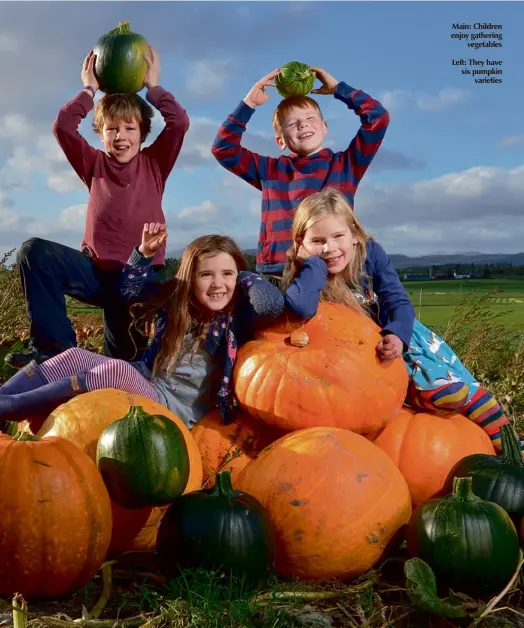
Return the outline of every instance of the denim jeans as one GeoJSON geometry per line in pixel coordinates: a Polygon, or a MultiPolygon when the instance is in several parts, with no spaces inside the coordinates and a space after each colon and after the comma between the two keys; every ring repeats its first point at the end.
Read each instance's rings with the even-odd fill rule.
{"type": "Polygon", "coordinates": [[[57,243],[38,238],[31,238],[22,244],[18,252],[17,261],[26,301],[27,312],[30,322],[30,348],[51,356],[77,345],[75,333],[66,311],[65,294],[85,303],[103,308],[104,334],[104,352],[106,356],[131,361],[146,348],[147,341],[136,329],[128,330],[132,319],[128,302],[117,293],[117,286],[121,269],[99,269],[88,254],[57,243]]]}

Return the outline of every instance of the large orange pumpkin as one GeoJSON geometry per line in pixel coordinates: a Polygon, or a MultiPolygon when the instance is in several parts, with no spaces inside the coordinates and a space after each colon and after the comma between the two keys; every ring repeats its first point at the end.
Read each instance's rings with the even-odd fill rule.
{"type": "MultiPolygon", "coordinates": [[[[55,409],[45,421],[38,433],[38,437],[51,436],[60,436],[78,445],[92,460],[96,460],[96,449],[98,438],[105,427],[124,416],[131,405],[141,405],[147,413],[164,415],[176,423],[183,433],[187,446],[190,459],[190,474],[185,493],[201,489],[203,472],[200,452],[190,431],[180,419],[161,404],[145,397],[114,389],[104,389],[80,395],[55,409]]],[[[166,508],[150,508],[133,510],[121,508],[112,502],[114,524],[110,550],[112,554],[127,550],[146,551],[154,547],[158,522],[166,508]]]]}
{"type": "Polygon", "coordinates": [[[262,449],[281,436],[282,434],[267,427],[264,423],[253,418],[248,414],[240,409],[235,412],[234,420],[225,425],[220,413],[216,408],[203,417],[193,428],[191,432],[201,453],[206,487],[214,486],[214,476],[217,470],[229,470],[234,487],[239,473],[262,449]]]}
{"type": "Polygon", "coordinates": [[[489,437],[484,431],[470,420],[459,414],[444,414],[420,413],[404,408],[394,420],[374,439],[374,443],[389,455],[405,477],[409,487],[414,507],[419,505],[438,493],[444,488],[445,481],[452,467],[465,456],[478,453],[491,454],[495,453],[489,437]]]}
{"type": "Polygon", "coordinates": [[[240,348],[234,373],[235,392],[239,402],[249,413],[272,426],[288,431],[321,426],[345,428],[363,434],[379,429],[388,423],[398,412],[404,401],[408,382],[407,370],[401,358],[388,363],[379,362],[375,349],[381,338],[378,326],[366,316],[348,307],[331,303],[321,303],[317,315],[306,322],[298,321],[286,314],[274,324],[256,332],[253,340],[240,348]]]}
{"type": "Polygon", "coordinates": [[[369,570],[382,556],[399,531],[409,520],[411,513],[411,503],[406,481],[388,456],[365,438],[348,430],[333,428],[310,428],[289,434],[268,446],[239,475],[235,488],[254,496],[267,510],[276,533],[276,571],[283,576],[295,576],[301,579],[346,578],[355,577],[369,570]]]}
{"type": "Polygon", "coordinates": [[[3,436],[0,440],[0,562],[0,596],[10,597],[18,591],[26,598],[53,598],[78,589],[87,584],[102,565],[110,543],[112,525],[110,500],[107,490],[94,462],[75,445],[61,438],[52,437],[41,440],[18,441],[3,436]]]}

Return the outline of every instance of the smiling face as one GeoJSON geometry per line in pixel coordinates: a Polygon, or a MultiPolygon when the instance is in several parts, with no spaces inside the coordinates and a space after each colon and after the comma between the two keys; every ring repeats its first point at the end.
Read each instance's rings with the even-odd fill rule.
{"type": "Polygon", "coordinates": [[[326,261],[329,274],[337,274],[343,271],[352,260],[355,255],[355,248],[358,243],[358,239],[354,235],[345,221],[334,216],[328,216],[320,219],[307,229],[302,242],[304,246],[311,254],[320,256],[326,261]]]}
{"type": "Polygon", "coordinates": [[[131,121],[117,120],[109,120],[104,122],[102,129],[102,141],[105,149],[108,155],[120,163],[127,163],[133,159],[139,152],[141,143],[141,132],[138,120],[134,119],[131,121]]]}
{"type": "Polygon", "coordinates": [[[234,258],[229,254],[221,251],[220,253],[203,255],[199,260],[197,264],[193,285],[194,296],[199,303],[211,311],[219,311],[225,308],[233,298],[236,286],[238,271],[234,258]]]}
{"type": "Polygon", "coordinates": [[[304,108],[296,106],[290,108],[286,113],[281,122],[281,133],[276,136],[276,141],[282,150],[287,149],[296,154],[302,156],[308,156],[317,152],[323,148],[324,139],[328,132],[326,123],[317,109],[309,105],[304,108]]]}

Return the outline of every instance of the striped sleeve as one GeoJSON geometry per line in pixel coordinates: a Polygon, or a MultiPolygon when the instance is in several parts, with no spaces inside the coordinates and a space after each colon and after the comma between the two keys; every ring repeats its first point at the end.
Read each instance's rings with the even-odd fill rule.
{"type": "Polygon", "coordinates": [[[242,101],[239,105],[223,124],[220,128],[212,146],[212,154],[223,167],[256,188],[262,191],[262,183],[266,178],[268,162],[271,158],[259,155],[241,146],[241,140],[247,124],[254,112],[252,108],[242,101]]]}
{"type": "Polygon", "coordinates": [[[382,104],[364,92],[351,87],[344,82],[340,82],[335,91],[335,98],[343,102],[360,117],[361,125],[356,135],[345,152],[349,158],[349,164],[353,171],[357,184],[362,178],[379,149],[383,140],[390,121],[389,113],[382,104]]]}

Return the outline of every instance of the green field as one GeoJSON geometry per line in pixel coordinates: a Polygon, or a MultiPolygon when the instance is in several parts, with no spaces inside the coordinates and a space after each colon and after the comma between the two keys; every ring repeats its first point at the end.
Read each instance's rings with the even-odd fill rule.
{"type": "Polygon", "coordinates": [[[410,281],[402,282],[415,308],[417,317],[423,323],[436,331],[443,331],[453,314],[454,307],[466,293],[485,294],[493,290],[500,291],[489,297],[490,306],[494,313],[503,313],[502,321],[513,327],[524,329],[524,278],[477,279],[467,280],[440,280],[410,281]]]}

